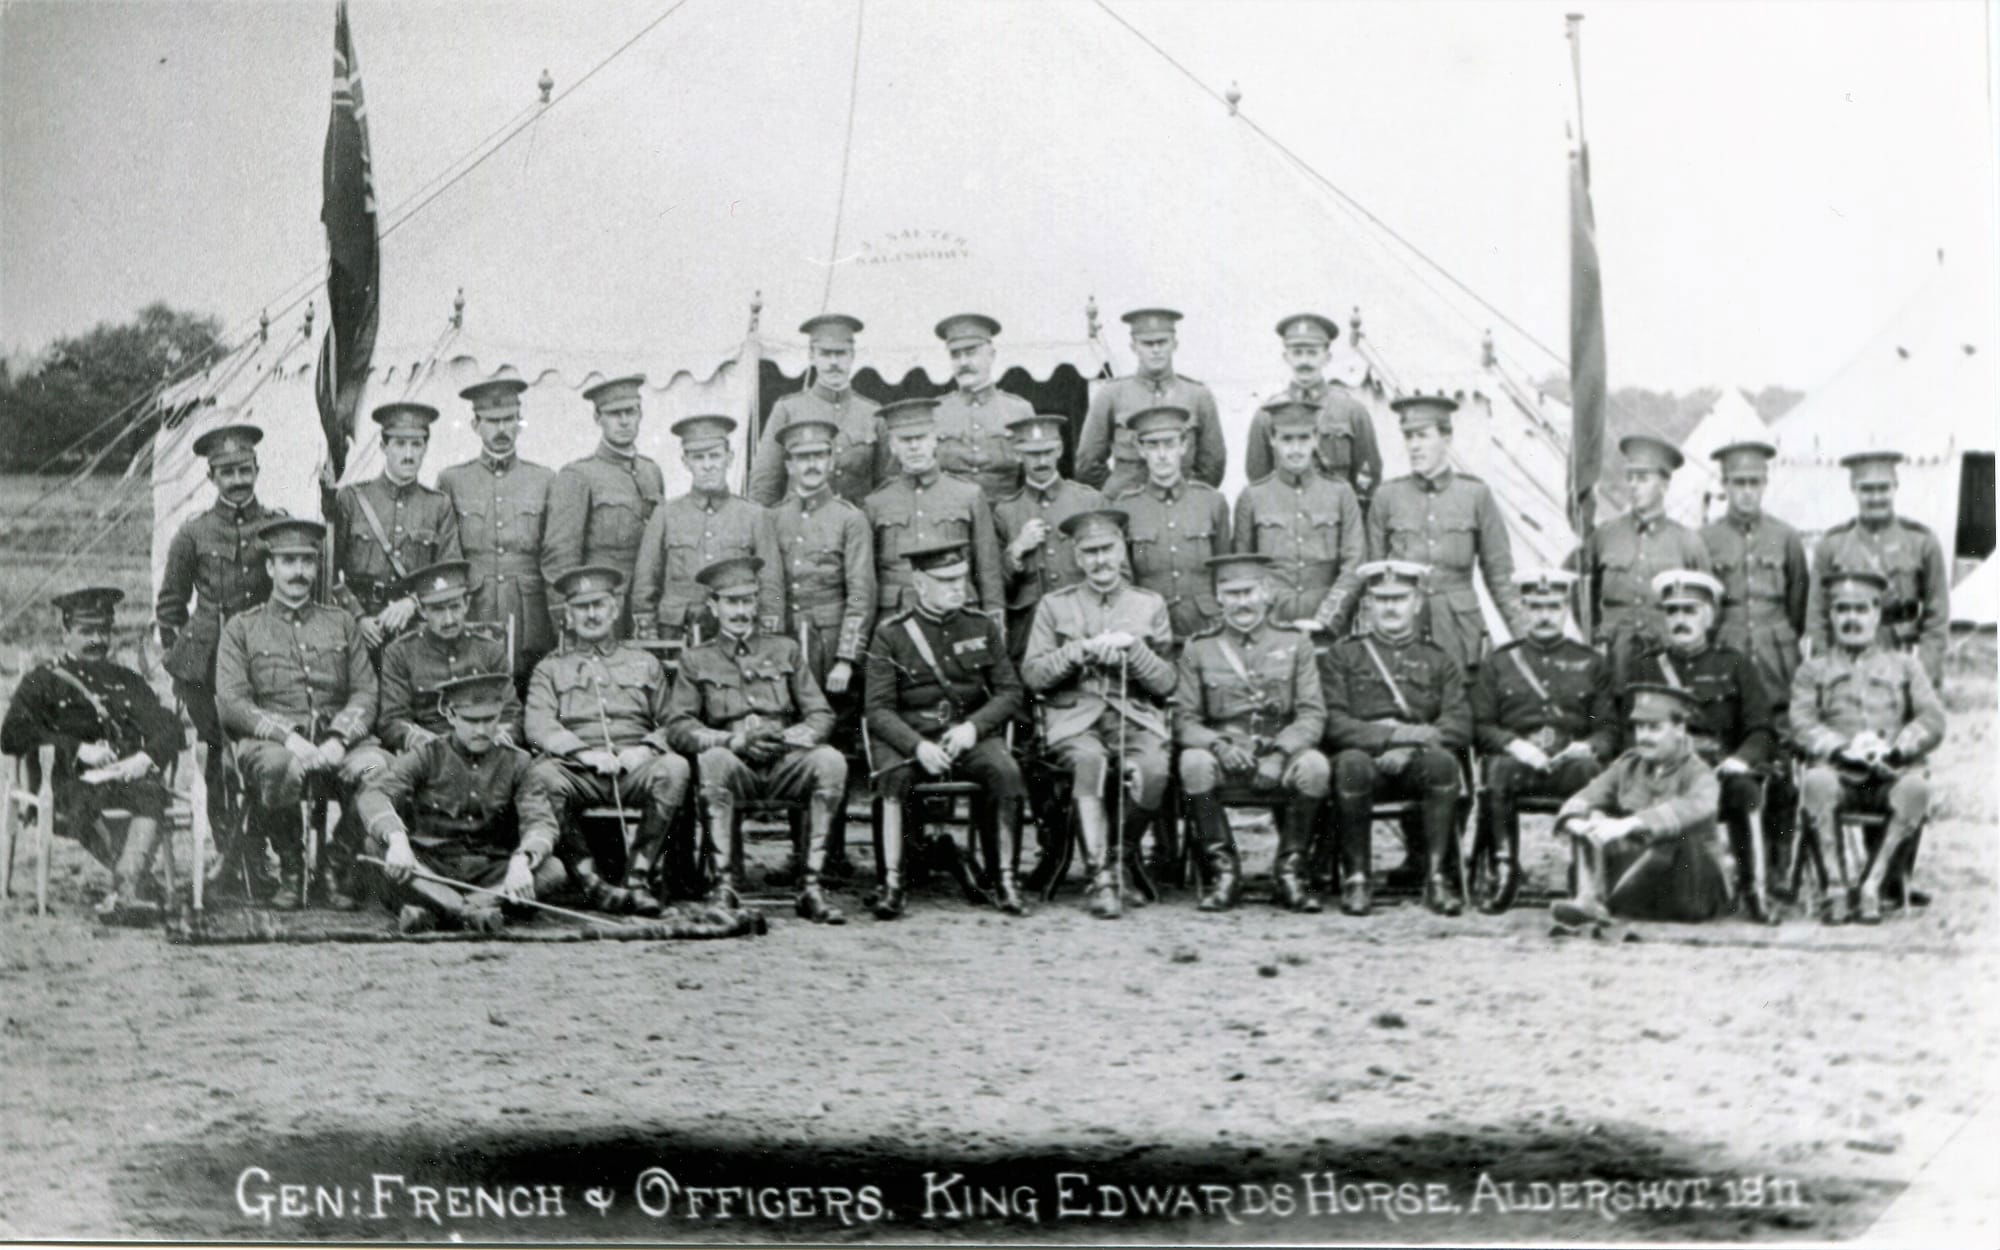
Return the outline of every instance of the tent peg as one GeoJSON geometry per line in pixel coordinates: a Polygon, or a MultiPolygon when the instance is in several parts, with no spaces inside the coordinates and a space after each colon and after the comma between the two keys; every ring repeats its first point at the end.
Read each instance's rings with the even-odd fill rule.
{"type": "Polygon", "coordinates": [[[540,95],[540,103],[544,106],[550,105],[553,88],[555,83],[548,69],[544,68],[537,82],[540,95]]]}
{"type": "Polygon", "coordinates": [[[451,326],[455,329],[462,329],[466,302],[464,290],[462,286],[457,289],[452,305],[451,326]]]}
{"type": "Polygon", "coordinates": [[[749,334],[755,334],[759,329],[763,304],[761,290],[753,290],[753,296],[749,306],[749,334]]]}
{"type": "Polygon", "coordinates": [[[1229,114],[1233,116],[1237,115],[1240,102],[1243,97],[1243,93],[1236,81],[1232,80],[1224,95],[1229,114]]]}

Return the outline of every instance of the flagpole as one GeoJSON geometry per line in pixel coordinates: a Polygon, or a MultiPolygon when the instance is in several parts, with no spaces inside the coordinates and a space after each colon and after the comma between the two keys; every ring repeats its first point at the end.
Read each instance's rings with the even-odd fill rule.
{"type": "Polygon", "coordinates": [[[1578,539],[1576,616],[1585,641],[1593,639],[1596,590],[1590,539],[1594,525],[1594,492],[1602,457],[1608,390],[1600,262],[1596,243],[1582,87],[1580,13],[1566,14],[1566,37],[1570,48],[1575,111],[1574,149],[1570,154],[1570,367],[1572,424],[1567,482],[1567,512],[1578,539]]]}

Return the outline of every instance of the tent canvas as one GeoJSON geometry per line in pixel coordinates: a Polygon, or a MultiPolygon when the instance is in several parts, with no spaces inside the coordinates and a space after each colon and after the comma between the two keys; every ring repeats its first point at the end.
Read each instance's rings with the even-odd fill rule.
{"type": "Polygon", "coordinates": [[[1989,627],[2000,623],[2000,562],[1990,558],[1980,564],[1954,587],[1951,593],[1951,619],[1953,624],[1989,627]]]}
{"type": "Polygon", "coordinates": [[[1726,505],[1718,463],[1712,458],[1715,451],[1736,442],[1751,440],[1769,442],[1773,434],[1739,387],[1724,386],[1711,410],[1689,431],[1680,448],[1687,462],[1672,476],[1665,505],[1670,516],[1696,529],[1719,516],[1726,505]]]}

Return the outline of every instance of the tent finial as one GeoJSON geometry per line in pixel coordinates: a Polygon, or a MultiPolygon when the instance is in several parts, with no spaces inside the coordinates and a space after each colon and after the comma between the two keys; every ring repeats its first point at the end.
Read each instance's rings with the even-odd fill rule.
{"type": "Polygon", "coordinates": [[[1101,331],[1099,308],[1094,294],[1087,297],[1086,309],[1087,327],[1087,339],[1094,340],[1098,339],[1101,331]]]}
{"type": "Polygon", "coordinates": [[[258,338],[260,343],[268,341],[268,334],[270,322],[268,309],[261,309],[258,327],[258,338]]]}
{"type": "Polygon", "coordinates": [[[302,334],[307,340],[311,338],[315,312],[315,305],[308,302],[305,309],[302,327],[302,334]]]}
{"type": "Polygon", "coordinates": [[[1350,322],[1350,343],[1357,347],[1363,339],[1363,326],[1361,309],[1357,304],[1353,309],[1350,322]]]}
{"type": "Polygon", "coordinates": [[[1236,81],[1232,80],[1226,92],[1224,97],[1228,107],[1229,114],[1233,116],[1238,113],[1238,107],[1243,96],[1242,92],[1236,81]]]}
{"type": "Polygon", "coordinates": [[[761,289],[753,290],[753,297],[750,303],[750,309],[749,332],[754,335],[759,329],[763,304],[761,289]]]}
{"type": "Polygon", "coordinates": [[[1489,326],[1484,332],[1482,340],[1482,367],[1489,370],[1497,366],[1497,357],[1493,330],[1489,326]]]}
{"type": "Polygon", "coordinates": [[[457,289],[452,306],[451,324],[454,329],[461,329],[463,325],[464,312],[466,304],[465,293],[462,286],[457,289]]]}
{"type": "Polygon", "coordinates": [[[544,68],[538,80],[537,84],[540,94],[540,102],[544,107],[551,103],[551,96],[555,82],[548,69],[544,68]]]}

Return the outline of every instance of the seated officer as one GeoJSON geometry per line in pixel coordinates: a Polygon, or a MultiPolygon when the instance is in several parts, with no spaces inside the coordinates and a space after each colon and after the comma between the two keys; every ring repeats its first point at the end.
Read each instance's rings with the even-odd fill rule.
{"type": "Polygon", "coordinates": [[[1455,753],[1467,746],[1473,731],[1464,671],[1444,650],[1418,636],[1414,621],[1418,591],[1428,567],[1398,559],[1365,564],[1360,571],[1372,620],[1371,631],[1337,642],[1321,660],[1322,688],[1328,710],[1326,741],[1333,750],[1336,828],[1343,859],[1342,911],[1355,916],[1369,912],[1372,806],[1378,798],[1418,799],[1429,870],[1424,892],[1425,906],[1442,915],[1457,915],[1463,907],[1449,870],[1456,847],[1456,812],[1461,780],[1455,753]]]}
{"type": "Polygon", "coordinates": [[[617,642],[614,633],[622,603],[623,576],[613,567],[585,565],[559,576],[555,588],[569,618],[570,640],[539,663],[531,677],[523,724],[528,743],[545,754],[528,769],[525,802],[549,807],[571,829],[581,808],[615,802],[622,810],[630,794],[644,807],[637,834],[621,821],[625,873],[622,888],[609,883],[597,872],[595,851],[579,832],[571,847],[570,872],[592,906],[604,911],[657,915],[661,910],[650,879],[660,862],[690,779],[688,763],[667,748],[667,680],[658,660],[638,646],[617,642]]]}
{"type": "Polygon", "coordinates": [[[1557,830],[1571,838],[1576,871],[1577,897],[1552,904],[1551,912],[1559,924],[1574,927],[1607,923],[1613,914],[1632,919],[1697,922],[1713,918],[1729,907],[1728,849],[1716,835],[1715,815],[1719,794],[1716,776],[1692,749],[1687,727],[1697,712],[1697,699],[1688,689],[1658,684],[1636,684],[1629,689],[1633,746],[1566,802],[1558,815],[1557,830]]]}
{"type": "Polygon", "coordinates": [[[1946,716],[1920,657],[1880,638],[1882,603],[1892,588],[1889,579],[1873,571],[1849,571],[1829,576],[1820,589],[1832,624],[1832,647],[1804,662],[1794,675],[1790,712],[1797,747],[1809,761],[1801,783],[1807,834],[1821,847],[1821,862],[1837,869],[1840,888],[1827,898],[1827,923],[1842,923],[1848,916],[1848,891],[1854,888],[1859,920],[1869,924],[1880,922],[1882,889],[1892,872],[1908,873],[1909,864],[1895,864],[1898,849],[1913,838],[1927,811],[1929,792],[1921,761],[1943,740],[1946,716]],[[1847,805],[1890,815],[1881,846],[1865,871],[1839,835],[1836,814],[1847,805]],[[1833,840],[1833,855],[1824,853],[1828,838],[1833,840]]]}
{"type": "Polygon", "coordinates": [[[762,565],[756,557],[737,557],[707,566],[696,577],[710,592],[720,631],[715,641],[684,651],[669,704],[666,734],[676,750],[698,758],[702,797],[709,816],[708,861],[711,903],[738,906],[734,871],[740,834],[734,819],[736,802],[753,798],[809,801],[808,846],[799,879],[797,914],[814,922],[839,924],[845,916],[827,900],[820,882],[834,810],[845,799],[847,764],[840,751],[826,744],[834,717],[796,639],[757,631],[762,565]]]}
{"type": "Polygon", "coordinates": [[[998,833],[997,873],[1000,909],[1014,915],[1026,914],[1017,879],[1025,782],[1003,736],[1007,725],[1020,709],[1024,693],[996,615],[965,609],[969,568],[965,544],[951,541],[908,553],[917,605],[882,622],[876,630],[866,661],[865,707],[883,805],[881,836],[884,888],[874,913],[889,920],[903,914],[904,804],[913,786],[923,778],[942,779],[957,771],[982,786],[998,833]]]}
{"type": "Polygon", "coordinates": [[[1279,824],[1279,844],[1274,870],[1278,903],[1293,910],[1318,911],[1305,882],[1305,863],[1317,813],[1327,797],[1331,766],[1317,747],[1326,723],[1314,650],[1308,635],[1270,623],[1272,559],[1264,555],[1213,556],[1210,566],[1223,623],[1190,639],[1178,661],[1175,728],[1182,786],[1207,859],[1211,888],[1198,904],[1202,911],[1226,911],[1237,901],[1241,865],[1219,792],[1223,787],[1280,790],[1292,797],[1279,824]]]}
{"type": "Polygon", "coordinates": [[[1480,668],[1470,692],[1475,741],[1485,755],[1482,819],[1488,821],[1499,849],[1494,897],[1511,902],[1519,881],[1519,814],[1515,804],[1521,796],[1570,797],[1616,756],[1619,740],[1616,705],[1607,660],[1592,648],[1564,636],[1568,600],[1577,575],[1557,570],[1523,570],[1514,577],[1528,626],[1526,637],[1501,647],[1480,668]]]}
{"type": "Polygon", "coordinates": [[[269,600],[232,618],[224,627],[217,653],[217,702],[222,723],[234,738],[239,771],[256,802],[250,813],[254,831],[278,851],[281,884],[270,905],[277,909],[297,909],[304,900],[304,832],[293,817],[309,777],[332,777],[342,803],[342,817],[327,844],[326,868],[311,885],[333,909],[351,910],[359,905],[346,888],[346,875],[359,839],[349,801],[355,788],[388,761],[371,734],[378,697],[377,674],[368,657],[363,628],[348,612],[314,603],[310,596],[318,574],[325,527],[316,521],[288,518],[269,521],[259,531],[272,584],[269,600]]]}
{"type": "Polygon", "coordinates": [[[115,607],[124,594],[115,588],[86,588],[58,596],[52,601],[62,614],[65,653],[58,659],[27,672],[16,689],[0,728],[0,753],[30,757],[43,745],[56,746],[52,784],[56,832],[79,841],[113,873],[113,886],[98,910],[107,915],[143,898],[168,796],[158,774],[178,757],[182,734],[178,718],[164,708],[142,676],[109,659],[115,607]],[[98,831],[98,814],[110,808],[131,813],[121,847],[102,844],[98,831]]]}
{"type": "Polygon", "coordinates": [[[1344,632],[1355,607],[1358,569],[1365,559],[1365,534],[1359,502],[1344,477],[1324,475],[1313,465],[1320,409],[1305,402],[1283,401],[1262,408],[1257,419],[1267,424],[1269,445],[1278,467],[1245,487],[1237,502],[1234,517],[1234,551],[1267,553],[1287,585],[1274,591],[1273,615],[1298,630],[1344,632]]]}
{"type": "Polygon", "coordinates": [[[1681,569],[1664,571],[1653,578],[1653,589],[1665,624],[1666,646],[1634,660],[1634,676],[1689,690],[1697,702],[1688,732],[1693,749],[1719,775],[1720,818],[1727,830],[1746,909],[1759,923],[1772,921],[1763,877],[1762,780],[1772,761],[1775,742],[1771,702],[1753,661],[1742,653],[1710,644],[1723,593],[1722,584],[1705,572],[1681,569]]]}
{"type": "Polygon", "coordinates": [[[1113,753],[1122,749],[1117,772],[1131,799],[1118,835],[1136,870],[1138,840],[1164,796],[1169,772],[1167,699],[1174,691],[1177,672],[1166,657],[1173,643],[1166,603],[1161,596],[1126,583],[1125,514],[1113,508],[1076,513],[1062,524],[1083,575],[1083,582],[1047,593],[1037,606],[1022,664],[1023,680],[1041,698],[1043,745],[1071,775],[1075,817],[1090,887],[1090,911],[1102,919],[1122,914],[1122,883],[1113,879],[1106,788],[1113,753]]]}
{"type": "MultiPolygon", "coordinates": [[[[391,752],[407,752],[450,730],[437,696],[445,681],[472,674],[499,671],[509,667],[504,644],[470,631],[466,624],[471,594],[471,564],[465,561],[446,561],[412,572],[400,592],[416,599],[422,628],[391,641],[381,651],[377,732],[383,746],[391,752]]],[[[509,698],[496,731],[502,743],[520,741],[521,707],[518,698],[509,698]]]]}
{"type": "Polygon", "coordinates": [[[516,703],[512,676],[504,671],[450,678],[437,691],[449,732],[424,738],[369,780],[356,800],[373,854],[380,858],[399,909],[398,928],[403,934],[425,932],[441,921],[471,931],[496,933],[505,925],[494,895],[467,892],[415,875],[419,871],[529,899],[554,891],[567,875],[552,851],[559,832],[553,809],[528,795],[529,754],[498,737],[516,703]]]}

